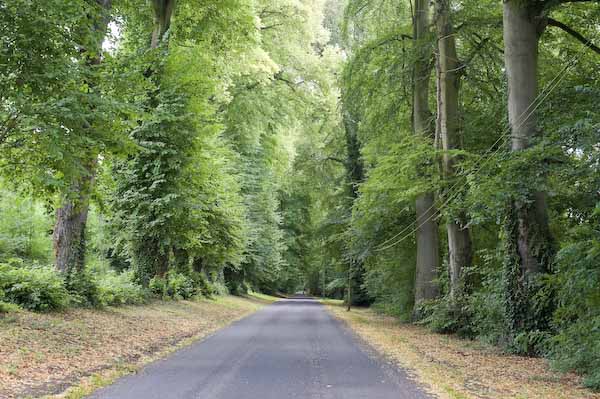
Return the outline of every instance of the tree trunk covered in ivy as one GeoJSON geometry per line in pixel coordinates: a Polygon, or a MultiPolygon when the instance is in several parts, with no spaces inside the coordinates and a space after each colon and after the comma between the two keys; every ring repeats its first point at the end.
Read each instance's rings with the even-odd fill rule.
{"type": "MultiPolygon", "coordinates": [[[[446,195],[454,195],[455,189],[461,189],[463,184],[454,186],[456,157],[448,152],[463,148],[460,137],[459,126],[459,104],[460,74],[461,64],[458,59],[455,36],[450,17],[450,0],[436,0],[436,18],[438,46],[438,117],[442,147],[444,151],[443,160],[443,170],[445,178],[453,189],[446,195]]],[[[472,254],[471,241],[469,229],[465,227],[466,217],[464,210],[458,210],[457,214],[449,214],[447,224],[449,260],[450,296],[454,297],[463,282],[462,277],[463,268],[471,266],[472,254]]]]}
{"type": "Polygon", "coordinates": [[[72,184],[70,192],[66,196],[63,201],[63,205],[56,210],[56,222],[53,231],[53,243],[56,269],[63,273],[69,273],[72,271],[79,271],[83,269],[85,263],[86,241],[85,233],[89,208],[89,192],[93,183],[95,165],[91,165],[86,171],[87,175],[78,177],[76,182],[72,184]]]}
{"type": "MultiPolygon", "coordinates": [[[[432,68],[431,62],[433,54],[429,43],[430,37],[429,27],[430,21],[429,5],[427,0],[416,0],[413,19],[413,37],[415,54],[413,84],[413,128],[415,134],[433,138],[434,132],[432,121],[432,115],[429,105],[429,93],[432,68]]],[[[438,226],[436,219],[437,210],[435,204],[435,195],[431,193],[425,193],[416,198],[416,221],[417,225],[416,234],[417,248],[415,298],[415,304],[438,297],[439,291],[436,281],[439,264],[439,249],[438,226]]]]}
{"type": "MultiPolygon", "coordinates": [[[[56,220],[53,232],[53,244],[56,269],[64,273],[82,270],[85,263],[86,241],[85,232],[89,209],[89,200],[96,172],[97,154],[92,153],[82,166],[84,170],[79,172],[63,197],[61,207],[56,210],[56,220]]],[[[85,44],[80,51],[84,55],[86,67],[93,68],[102,62],[101,56],[102,44],[105,38],[109,20],[108,13],[111,7],[111,0],[95,0],[95,3],[101,10],[93,10],[89,18],[93,19],[91,26],[92,31],[81,42],[85,44]]],[[[89,131],[93,127],[88,124],[81,128],[89,131]]],[[[87,81],[88,86],[93,90],[94,82],[87,81]]]]}
{"type": "MultiPolygon", "coordinates": [[[[360,143],[358,135],[358,122],[354,114],[347,109],[343,114],[343,121],[345,132],[347,158],[344,164],[346,169],[346,177],[351,201],[349,211],[351,216],[353,203],[359,197],[359,186],[364,179],[364,167],[360,151],[360,143]]],[[[364,263],[360,260],[353,256],[349,263],[347,295],[346,301],[348,306],[355,305],[366,305],[370,303],[367,291],[364,287],[364,280],[365,270],[364,263]]]]}
{"type": "Polygon", "coordinates": [[[191,271],[190,262],[190,257],[188,251],[184,249],[173,246],[173,256],[174,270],[180,273],[187,274],[191,271]]]}
{"type": "Polygon", "coordinates": [[[192,264],[192,271],[199,273],[203,273],[202,272],[206,273],[205,266],[205,261],[204,257],[198,256],[193,259],[192,264]]]}
{"type": "MultiPolygon", "coordinates": [[[[165,124],[161,119],[160,123],[149,121],[144,121],[134,136],[138,142],[143,142],[146,149],[136,156],[130,175],[134,180],[126,182],[128,189],[157,202],[165,201],[171,194],[166,187],[172,177],[169,160],[160,158],[166,153],[165,147],[173,151],[163,134],[167,132],[165,124]],[[160,167],[152,168],[148,165],[155,165],[160,167]]],[[[153,226],[160,220],[164,227],[165,218],[154,209],[145,208],[136,224],[140,223],[139,231],[135,232],[135,238],[132,246],[134,263],[137,279],[146,287],[154,276],[164,278],[168,271],[171,248],[166,237],[155,231],[149,232],[143,230],[149,226],[153,226]]],[[[166,41],[176,1],[172,0],[153,0],[154,24],[150,44],[150,49],[154,50],[158,49],[162,42],[166,41]]],[[[146,109],[147,114],[158,114],[158,109],[161,104],[166,108],[170,105],[164,98],[160,98],[160,83],[162,71],[159,65],[150,65],[144,76],[155,86],[148,94],[146,109]]],[[[161,229],[167,235],[166,226],[161,229]]],[[[157,120],[165,116],[157,115],[157,120]]]]}
{"type": "MultiPolygon", "coordinates": [[[[513,200],[507,217],[506,230],[506,248],[505,277],[507,286],[506,299],[508,326],[511,334],[540,328],[547,318],[540,314],[540,305],[531,303],[535,292],[535,281],[538,274],[548,271],[552,252],[552,240],[549,230],[545,192],[528,192],[526,200],[513,200]]],[[[532,140],[539,135],[534,102],[538,91],[537,75],[538,67],[538,48],[540,36],[545,26],[539,10],[523,1],[511,0],[504,2],[504,26],[505,60],[508,83],[508,108],[512,151],[521,151],[530,147],[532,140]]],[[[531,168],[532,174],[539,173],[539,168],[531,168]]]]}

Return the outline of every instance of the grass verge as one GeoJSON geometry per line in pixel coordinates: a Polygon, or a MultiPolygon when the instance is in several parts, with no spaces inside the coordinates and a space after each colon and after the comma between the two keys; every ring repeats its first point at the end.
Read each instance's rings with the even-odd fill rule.
{"type": "Polygon", "coordinates": [[[441,399],[600,399],[600,394],[589,391],[581,387],[580,378],[572,374],[562,374],[551,371],[546,361],[542,359],[506,355],[493,348],[485,346],[475,341],[464,340],[451,336],[435,334],[420,326],[402,324],[392,317],[380,315],[369,309],[354,309],[349,313],[337,302],[325,302],[328,308],[336,317],[344,322],[363,339],[391,361],[401,367],[408,369],[418,382],[426,386],[441,399]]]}
{"type": "Polygon", "coordinates": [[[277,297],[270,295],[257,292],[251,292],[245,297],[251,298],[257,301],[261,302],[265,304],[270,304],[282,299],[282,297],[277,297]]]}
{"type": "Polygon", "coordinates": [[[230,296],[220,297],[213,300],[204,299],[189,301],[155,302],[144,306],[127,306],[100,310],[86,309],[73,309],[59,313],[42,314],[23,311],[0,316],[0,398],[22,398],[55,397],[73,399],[83,397],[99,387],[106,385],[123,375],[134,371],[151,361],[164,356],[179,348],[211,334],[223,327],[257,310],[277,298],[250,295],[242,298],[230,296]]]}

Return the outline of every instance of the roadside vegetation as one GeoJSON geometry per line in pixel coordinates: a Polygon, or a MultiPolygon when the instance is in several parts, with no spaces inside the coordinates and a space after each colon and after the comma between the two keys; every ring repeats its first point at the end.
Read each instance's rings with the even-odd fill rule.
{"type": "Polygon", "coordinates": [[[407,370],[414,380],[441,399],[484,399],[599,399],[600,394],[592,392],[582,387],[581,377],[573,373],[561,373],[552,369],[546,359],[518,356],[502,352],[499,348],[476,341],[467,341],[455,336],[437,334],[423,326],[398,322],[396,318],[363,308],[348,312],[339,304],[329,304],[328,309],[338,318],[348,325],[365,342],[392,363],[407,370]]]}
{"type": "MultiPolygon", "coordinates": [[[[369,306],[405,322],[493,347],[506,354],[548,359],[552,368],[581,376],[584,387],[600,390],[600,141],[600,67],[600,7],[592,0],[140,0],[15,0],[0,5],[0,334],[19,326],[77,315],[135,314],[162,300],[175,308],[229,294],[299,292],[346,301],[346,307],[369,306]]],[[[0,368],[9,374],[19,368],[8,361],[37,343],[25,339],[0,358],[0,368]]]]}

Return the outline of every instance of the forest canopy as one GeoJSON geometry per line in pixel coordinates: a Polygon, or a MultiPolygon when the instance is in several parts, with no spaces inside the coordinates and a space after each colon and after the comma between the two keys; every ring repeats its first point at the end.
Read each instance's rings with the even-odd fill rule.
{"type": "Polygon", "coordinates": [[[348,306],[370,306],[408,322],[496,345],[509,353],[550,357],[555,367],[584,374],[587,386],[600,390],[600,67],[600,4],[592,0],[140,0],[15,0],[0,5],[0,311],[21,307],[41,312],[72,306],[98,306],[141,303],[153,297],[186,298],[253,291],[288,294],[299,292],[344,300],[348,306]]]}

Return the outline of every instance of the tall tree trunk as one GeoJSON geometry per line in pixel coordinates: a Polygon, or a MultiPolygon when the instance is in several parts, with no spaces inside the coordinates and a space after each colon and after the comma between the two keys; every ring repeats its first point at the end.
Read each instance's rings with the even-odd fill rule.
{"type": "MultiPolygon", "coordinates": [[[[151,279],[156,276],[162,278],[166,277],[168,271],[170,259],[170,252],[171,248],[156,239],[149,239],[145,237],[141,237],[136,239],[134,254],[134,263],[136,270],[137,278],[143,286],[147,287],[151,279]]],[[[150,49],[157,49],[160,45],[161,41],[166,40],[166,36],[170,27],[172,14],[175,6],[176,0],[152,0],[152,4],[154,12],[154,28],[151,36],[150,49]]],[[[160,84],[161,72],[160,68],[156,63],[152,63],[143,75],[149,80],[154,82],[156,89],[152,90],[148,93],[148,101],[146,105],[146,109],[148,113],[154,112],[159,105],[159,101],[158,97],[160,84]]],[[[165,45],[168,45],[168,40],[165,45]]]]}
{"type": "Polygon", "coordinates": [[[189,254],[187,250],[173,246],[173,253],[174,269],[179,273],[187,274],[191,271],[190,260],[189,254]]]}
{"type": "Polygon", "coordinates": [[[151,48],[157,48],[160,42],[168,31],[170,27],[172,15],[176,4],[176,0],[152,0],[154,10],[155,24],[155,28],[152,35],[151,44],[151,48]]]}
{"type": "MultiPolygon", "coordinates": [[[[413,92],[413,128],[415,134],[433,138],[434,134],[431,112],[429,106],[429,93],[432,68],[431,63],[432,55],[431,48],[427,42],[429,38],[429,31],[430,15],[428,0],[415,0],[415,4],[413,20],[413,32],[415,54],[413,92]]],[[[426,193],[419,196],[416,201],[416,222],[418,227],[416,232],[417,250],[415,294],[415,304],[438,297],[439,291],[436,281],[439,264],[439,248],[438,225],[435,217],[437,212],[434,202],[435,198],[434,193],[426,193]]]]}
{"type": "Polygon", "coordinates": [[[55,266],[57,270],[63,273],[69,273],[72,271],[81,271],[85,263],[86,241],[85,233],[89,208],[89,197],[91,188],[93,184],[95,171],[95,161],[86,167],[85,174],[79,177],[71,186],[63,201],[63,205],[56,210],[56,222],[53,231],[53,245],[55,257],[55,266]]]}
{"type": "MultiPolygon", "coordinates": [[[[53,232],[53,244],[55,259],[55,266],[58,271],[65,273],[75,270],[79,271],[83,269],[85,262],[86,242],[85,231],[88,217],[90,192],[93,186],[96,170],[97,156],[94,152],[83,166],[85,170],[70,185],[67,192],[64,196],[62,206],[56,210],[56,220],[53,232]]],[[[95,0],[96,4],[102,9],[102,15],[98,17],[94,16],[92,36],[88,47],[84,49],[86,66],[92,67],[101,63],[101,52],[109,21],[108,12],[111,7],[111,0],[95,0]]],[[[94,86],[93,82],[87,82],[90,87],[94,86]]],[[[82,129],[89,129],[91,126],[83,126],[82,129]]]]}
{"type": "MultiPolygon", "coordinates": [[[[504,4],[504,26],[505,60],[509,91],[508,104],[509,121],[512,137],[511,145],[512,151],[520,151],[529,147],[533,138],[539,134],[537,127],[537,119],[533,104],[537,96],[538,86],[537,78],[539,38],[545,26],[544,19],[540,18],[540,11],[519,0],[506,0],[504,4]]],[[[515,330],[528,329],[527,320],[532,309],[529,298],[534,294],[529,291],[529,282],[539,273],[548,269],[552,251],[552,241],[548,225],[546,195],[540,192],[530,192],[528,201],[513,201],[507,222],[507,260],[507,274],[509,281],[508,303],[511,327],[515,330]]]]}
{"type": "Polygon", "coordinates": [[[353,201],[358,198],[358,189],[360,184],[364,179],[364,166],[361,158],[360,149],[360,142],[358,136],[358,122],[355,118],[349,111],[345,111],[343,117],[345,131],[346,143],[347,157],[345,165],[348,183],[350,186],[350,195],[353,201]]]}
{"type": "MultiPolygon", "coordinates": [[[[512,137],[511,147],[513,151],[519,151],[530,147],[531,139],[539,134],[537,127],[537,119],[533,104],[536,98],[538,89],[537,79],[538,49],[539,38],[544,25],[542,21],[534,10],[527,8],[523,1],[511,0],[504,3],[504,24],[505,58],[509,94],[508,103],[509,121],[512,137]]],[[[546,199],[545,193],[537,192],[532,194],[532,204],[514,203],[518,227],[517,248],[521,266],[525,273],[536,273],[545,270],[547,261],[539,252],[541,245],[550,239],[548,225],[546,199]]]]}
{"type": "MultiPolygon", "coordinates": [[[[436,0],[436,19],[438,43],[438,111],[440,134],[444,153],[442,165],[445,178],[450,181],[455,177],[455,171],[454,164],[456,160],[448,151],[462,148],[459,130],[459,106],[460,72],[461,64],[458,59],[455,36],[450,17],[450,0],[436,0]]],[[[466,218],[465,211],[459,211],[458,215],[448,215],[447,227],[449,258],[450,293],[451,298],[455,296],[461,284],[463,268],[470,266],[472,259],[471,240],[468,228],[464,227],[466,218]]]]}
{"type": "MultiPolygon", "coordinates": [[[[350,205],[350,211],[359,194],[359,185],[364,181],[364,167],[360,151],[360,143],[358,135],[358,122],[354,114],[350,110],[346,109],[343,113],[343,119],[346,141],[346,148],[347,156],[344,165],[346,169],[346,180],[349,187],[350,205]]],[[[365,305],[369,303],[368,294],[364,288],[364,280],[365,270],[363,262],[353,257],[349,262],[348,266],[347,309],[348,311],[352,305],[365,305]]]]}
{"type": "Polygon", "coordinates": [[[205,273],[206,275],[205,264],[205,259],[202,257],[198,256],[193,259],[192,266],[192,270],[195,272],[201,273],[205,273]]]}

